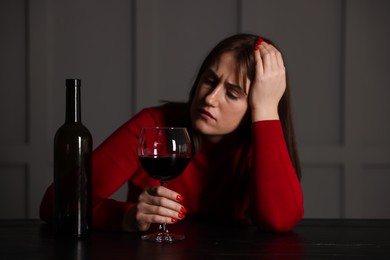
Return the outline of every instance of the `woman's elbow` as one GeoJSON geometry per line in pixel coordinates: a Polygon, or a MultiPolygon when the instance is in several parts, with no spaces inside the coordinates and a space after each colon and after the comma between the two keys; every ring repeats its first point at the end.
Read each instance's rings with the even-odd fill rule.
{"type": "Polygon", "coordinates": [[[275,233],[283,233],[291,231],[301,220],[303,217],[304,213],[303,208],[300,210],[298,210],[292,214],[281,214],[266,216],[261,217],[263,218],[254,218],[257,220],[253,221],[254,225],[258,227],[259,229],[275,233]]]}
{"type": "Polygon", "coordinates": [[[52,222],[54,207],[54,192],[52,184],[46,191],[44,195],[40,205],[39,212],[40,219],[48,223],[50,223],[52,222]]]}

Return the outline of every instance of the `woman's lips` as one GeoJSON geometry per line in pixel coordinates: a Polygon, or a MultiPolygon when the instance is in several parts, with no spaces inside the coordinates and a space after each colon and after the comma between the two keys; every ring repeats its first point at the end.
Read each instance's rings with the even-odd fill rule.
{"type": "Polygon", "coordinates": [[[200,116],[206,119],[211,119],[215,120],[215,118],[211,113],[204,109],[199,109],[200,116]]]}

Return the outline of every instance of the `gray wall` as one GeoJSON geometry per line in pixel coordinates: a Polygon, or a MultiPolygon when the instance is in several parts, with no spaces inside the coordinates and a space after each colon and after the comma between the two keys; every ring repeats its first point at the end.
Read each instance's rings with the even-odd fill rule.
{"type": "MultiPolygon", "coordinates": [[[[384,0],[200,0],[194,1],[172,0],[66,0],[0,0],[0,218],[38,218],[38,206],[45,189],[52,181],[52,143],[54,132],[64,121],[64,78],[77,77],[82,79],[83,121],[93,133],[95,147],[120,125],[143,107],[157,104],[162,99],[181,101],[186,99],[191,83],[204,56],[222,38],[241,31],[260,34],[273,39],[283,51],[292,87],[296,125],[303,168],[303,185],[307,218],[389,218],[390,178],[390,124],[389,113],[390,81],[388,76],[390,47],[390,1],[384,0]]],[[[125,192],[124,187],[113,197],[123,200],[125,192]]]]}

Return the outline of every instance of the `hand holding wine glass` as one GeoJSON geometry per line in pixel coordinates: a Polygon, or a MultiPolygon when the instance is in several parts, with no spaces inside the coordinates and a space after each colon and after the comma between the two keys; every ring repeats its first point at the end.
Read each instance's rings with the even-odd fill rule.
{"type": "MultiPolygon", "coordinates": [[[[166,187],[168,181],[180,175],[184,170],[191,159],[192,151],[191,142],[188,133],[185,128],[165,127],[144,127],[139,138],[138,151],[138,156],[142,166],[147,173],[151,177],[160,181],[161,186],[166,187]]],[[[161,223],[159,232],[154,234],[143,235],[141,239],[150,240],[158,242],[172,242],[172,241],[184,239],[184,235],[172,234],[167,230],[165,222],[161,223]]],[[[149,193],[158,192],[163,193],[169,191],[166,189],[161,187],[149,192],[149,193]]]]}

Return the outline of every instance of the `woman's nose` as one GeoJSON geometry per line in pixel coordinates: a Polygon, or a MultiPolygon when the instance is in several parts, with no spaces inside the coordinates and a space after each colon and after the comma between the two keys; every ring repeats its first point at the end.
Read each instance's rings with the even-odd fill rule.
{"type": "Polygon", "coordinates": [[[219,95],[221,88],[221,86],[219,85],[214,88],[209,90],[206,94],[205,99],[206,104],[212,106],[214,106],[218,104],[219,95]]]}

